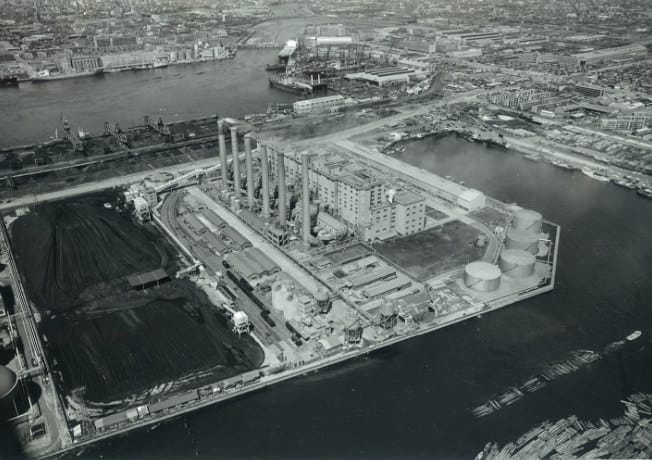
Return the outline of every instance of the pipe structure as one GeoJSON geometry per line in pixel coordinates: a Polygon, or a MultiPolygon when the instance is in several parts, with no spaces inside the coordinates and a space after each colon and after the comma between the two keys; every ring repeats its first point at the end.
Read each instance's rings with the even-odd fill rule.
{"type": "Polygon", "coordinates": [[[266,145],[260,145],[261,153],[262,181],[262,198],[263,202],[262,211],[263,216],[265,219],[269,219],[271,214],[270,209],[270,195],[269,172],[269,161],[267,147],[266,145]]]}
{"type": "Polygon", "coordinates": [[[234,182],[234,192],[238,197],[241,191],[240,174],[240,166],[238,144],[238,138],[237,127],[233,126],[230,131],[231,133],[232,157],[232,163],[234,182]]]}
{"type": "Polygon", "coordinates": [[[308,153],[304,153],[302,157],[302,198],[303,204],[302,215],[302,227],[303,241],[305,246],[309,246],[310,242],[310,200],[309,177],[309,167],[310,157],[308,153]]]}
{"type": "Polygon", "coordinates": [[[244,137],[245,161],[247,181],[247,192],[249,207],[251,211],[254,207],[254,187],[253,166],[252,162],[251,141],[251,136],[248,132],[244,137]]]}
{"type": "Polygon", "coordinates": [[[217,120],[218,130],[218,136],[219,150],[221,169],[222,184],[223,190],[227,185],[227,166],[226,149],[224,129],[224,120],[217,120]]]}
{"type": "Polygon", "coordinates": [[[279,215],[279,226],[284,227],[286,223],[287,211],[286,207],[287,205],[287,196],[286,198],[287,189],[285,176],[284,153],[277,150],[277,169],[279,192],[279,201],[278,205],[279,215]]]}

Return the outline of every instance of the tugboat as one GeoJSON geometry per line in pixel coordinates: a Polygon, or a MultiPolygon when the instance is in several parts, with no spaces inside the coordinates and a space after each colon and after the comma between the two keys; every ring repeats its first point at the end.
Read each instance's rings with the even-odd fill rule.
{"type": "Polygon", "coordinates": [[[4,76],[0,76],[0,87],[18,87],[19,85],[19,81],[18,76],[14,75],[2,75],[4,76]]]}

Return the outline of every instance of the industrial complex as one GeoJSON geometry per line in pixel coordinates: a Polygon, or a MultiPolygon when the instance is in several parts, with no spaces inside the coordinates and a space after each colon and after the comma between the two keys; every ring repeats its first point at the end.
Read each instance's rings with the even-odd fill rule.
{"type": "MultiPolygon", "coordinates": [[[[476,316],[553,289],[560,229],[536,211],[492,200],[481,192],[403,163],[343,135],[284,142],[274,132],[252,131],[247,124],[216,118],[209,134],[213,154],[201,163],[168,173],[135,175],[107,182],[120,187],[100,210],[108,216],[117,213],[135,229],[159,232],[177,252],[178,262],[125,269],[123,295],[131,303],[144,296],[161,296],[187,279],[210,303],[215,314],[227,321],[234,346],[249,336],[262,351],[262,361],[251,369],[222,378],[202,368],[134,396],[99,405],[81,388],[70,388],[60,373],[53,374],[38,331],[40,318],[27,296],[16,295],[17,305],[27,313],[21,316],[3,314],[0,324],[12,340],[29,340],[30,345],[9,364],[13,370],[1,368],[3,397],[27,401],[14,405],[16,425],[27,430],[26,444],[32,455],[46,456],[71,450],[281,381],[476,316]],[[43,397],[31,401],[25,382],[36,378],[44,387],[43,397]]],[[[19,244],[11,230],[30,210],[13,205],[3,221],[3,262],[11,269],[13,291],[21,293],[25,280],[12,256],[19,244]]],[[[206,307],[194,307],[186,313],[198,320],[206,307]]],[[[355,135],[376,126],[354,128],[355,135]]],[[[59,198],[75,196],[72,189],[59,198]]],[[[100,182],[88,191],[105,188],[100,182]]]]}

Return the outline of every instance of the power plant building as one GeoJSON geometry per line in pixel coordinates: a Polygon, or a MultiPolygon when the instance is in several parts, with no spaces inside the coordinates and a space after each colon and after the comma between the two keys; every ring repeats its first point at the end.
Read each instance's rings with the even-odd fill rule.
{"type": "MultiPolygon", "coordinates": [[[[415,193],[407,191],[400,191],[388,197],[388,191],[376,172],[339,155],[314,155],[310,164],[308,174],[309,189],[315,192],[320,204],[332,215],[343,222],[364,240],[385,239],[395,236],[412,234],[423,230],[425,226],[425,199],[415,193]]],[[[298,155],[289,152],[284,154],[284,168],[288,183],[302,184],[302,162],[298,155]]],[[[278,177],[278,163],[275,159],[279,152],[269,147],[271,171],[274,177],[278,177]]]]}

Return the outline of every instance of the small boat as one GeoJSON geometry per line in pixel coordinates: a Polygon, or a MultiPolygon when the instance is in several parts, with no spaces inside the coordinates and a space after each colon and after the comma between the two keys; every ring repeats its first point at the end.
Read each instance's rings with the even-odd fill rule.
{"type": "Polygon", "coordinates": [[[533,161],[539,161],[541,158],[541,156],[537,154],[528,154],[524,155],[524,158],[533,161]]]}
{"type": "Polygon", "coordinates": [[[603,171],[595,171],[587,167],[583,168],[582,169],[582,173],[587,176],[593,179],[603,182],[610,182],[611,180],[607,174],[603,171]]]}
{"type": "Polygon", "coordinates": [[[642,332],[639,330],[637,330],[633,332],[626,337],[627,340],[630,341],[636,340],[638,338],[642,335],[642,332]]]}
{"type": "Polygon", "coordinates": [[[612,183],[615,185],[632,190],[636,188],[636,187],[631,181],[624,179],[616,179],[612,178],[612,183]]]}
{"type": "Polygon", "coordinates": [[[643,196],[641,197],[652,199],[652,190],[651,188],[643,187],[641,188],[639,188],[636,193],[640,196],[643,196]]]}

